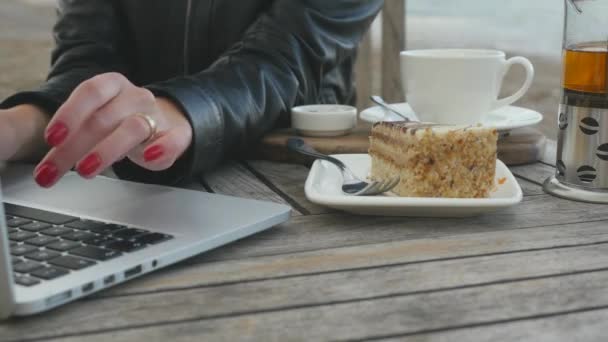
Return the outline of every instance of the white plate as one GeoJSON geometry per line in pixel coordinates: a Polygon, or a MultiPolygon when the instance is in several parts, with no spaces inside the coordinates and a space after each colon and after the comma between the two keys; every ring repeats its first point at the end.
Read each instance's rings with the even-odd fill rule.
{"type": "MultiPolygon", "coordinates": [[[[305,184],[305,192],[308,199],[312,202],[325,206],[361,215],[406,216],[419,217],[462,217],[473,216],[512,206],[520,202],[523,196],[520,186],[510,171],[501,161],[497,159],[496,172],[496,180],[506,178],[504,184],[497,185],[496,191],[492,192],[490,198],[477,199],[425,198],[386,196],[363,197],[346,195],[341,191],[342,176],[338,168],[326,161],[316,160],[312,167],[305,184]]],[[[342,161],[359,177],[364,179],[370,174],[371,160],[368,154],[353,154],[349,155],[333,155],[342,161]]]]}
{"type": "MultiPolygon", "coordinates": [[[[495,127],[498,131],[508,131],[517,128],[534,125],[542,121],[543,117],[540,113],[529,109],[513,106],[506,106],[489,113],[482,123],[485,126],[495,127]]],[[[362,120],[373,123],[380,121],[402,121],[403,119],[399,116],[378,106],[375,106],[362,111],[360,117],[362,120]]],[[[398,103],[390,105],[391,107],[407,116],[410,120],[417,121],[419,120],[408,103],[398,103]]]]}

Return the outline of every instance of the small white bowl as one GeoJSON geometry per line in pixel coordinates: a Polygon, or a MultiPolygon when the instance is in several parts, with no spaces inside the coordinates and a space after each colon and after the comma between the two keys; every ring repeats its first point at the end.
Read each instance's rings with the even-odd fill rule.
{"type": "Polygon", "coordinates": [[[297,130],[298,135],[314,137],[331,137],[349,134],[356,125],[357,121],[357,111],[355,107],[343,105],[319,104],[321,105],[311,105],[295,107],[291,109],[292,121],[292,127],[297,130]]]}

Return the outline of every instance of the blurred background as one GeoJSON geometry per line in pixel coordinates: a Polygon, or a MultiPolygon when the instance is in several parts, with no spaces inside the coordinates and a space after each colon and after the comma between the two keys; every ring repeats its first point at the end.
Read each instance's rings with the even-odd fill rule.
{"type": "MultiPolygon", "coordinates": [[[[461,47],[476,47],[497,49],[505,51],[509,57],[519,55],[524,56],[531,60],[536,70],[535,82],[526,96],[515,105],[534,109],[542,113],[545,118],[539,128],[552,139],[556,139],[557,108],[560,94],[562,45],[564,14],[564,0],[511,0],[507,1],[485,0],[406,0],[406,47],[410,49],[444,47],[456,48],[461,47]]],[[[510,72],[502,91],[510,94],[520,86],[525,76],[523,71],[510,72]]]]}
{"type": "Polygon", "coordinates": [[[0,0],[0,100],[18,90],[28,89],[37,85],[45,78],[49,63],[49,56],[52,46],[52,39],[51,30],[55,16],[55,0],[0,0]]]}
{"type": "MultiPolygon", "coordinates": [[[[540,111],[546,118],[539,128],[551,138],[555,138],[556,126],[555,118],[559,99],[561,44],[563,25],[563,0],[521,0],[499,1],[477,0],[407,0],[405,7],[405,44],[408,49],[450,47],[494,48],[506,51],[509,56],[522,55],[532,60],[537,70],[536,80],[530,92],[517,104],[540,111]]],[[[18,90],[32,88],[43,80],[48,69],[50,51],[52,47],[51,29],[54,21],[55,0],[0,0],[0,99],[18,90]]],[[[380,68],[382,27],[380,18],[374,23],[371,33],[371,69],[359,83],[367,82],[371,92],[380,94],[379,72],[373,72],[380,68]]],[[[503,90],[510,93],[522,83],[523,72],[510,73],[503,90]]]]}

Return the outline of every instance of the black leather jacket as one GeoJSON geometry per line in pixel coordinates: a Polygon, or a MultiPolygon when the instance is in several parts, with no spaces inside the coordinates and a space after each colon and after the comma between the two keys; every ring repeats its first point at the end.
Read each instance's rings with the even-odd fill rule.
{"type": "Polygon", "coordinates": [[[126,160],[115,164],[115,171],[122,178],[146,182],[173,184],[213,167],[226,155],[242,152],[273,127],[288,125],[289,109],[295,105],[315,103],[354,103],[353,67],[358,43],[382,5],[383,0],[60,0],[58,8],[58,20],[54,29],[56,47],[52,55],[52,67],[46,83],[36,90],[19,93],[5,100],[0,107],[5,108],[24,103],[33,103],[53,114],[79,83],[97,74],[113,71],[123,73],[136,85],[145,86],[159,96],[169,97],[182,107],[194,129],[193,145],[171,169],[161,172],[147,171],[126,160]]]}

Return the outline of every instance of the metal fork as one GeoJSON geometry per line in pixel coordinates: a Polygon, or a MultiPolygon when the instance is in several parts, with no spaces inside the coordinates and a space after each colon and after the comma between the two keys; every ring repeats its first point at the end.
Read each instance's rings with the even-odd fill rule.
{"type": "Polygon", "coordinates": [[[343,176],[343,180],[342,191],[347,194],[355,196],[372,196],[384,193],[394,188],[399,183],[400,179],[398,176],[393,178],[379,181],[366,182],[357,177],[343,162],[333,157],[321,153],[317,151],[300,138],[289,138],[287,142],[288,149],[302,154],[310,156],[330,162],[337,166],[340,170],[343,176]]]}

